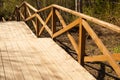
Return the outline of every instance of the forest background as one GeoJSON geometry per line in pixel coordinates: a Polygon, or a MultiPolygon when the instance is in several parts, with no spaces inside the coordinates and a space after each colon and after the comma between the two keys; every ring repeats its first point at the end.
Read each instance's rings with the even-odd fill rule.
{"type": "Polygon", "coordinates": [[[0,18],[5,17],[5,19],[8,19],[12,14],[15,7],[15,6],[20,4],[24,1],[26,1],[35,7],[35,8],[40,9],[51,4],[56,4],[69,8],[73,10],[79,11],[79,7],[80,9],[79,4],[80,4],[79,1],[82,1],[82,12],[85,14],[98,18],[111,23],[118,25],[120,25],[120,0],[0,0],[0,18]],[[79,6],[76,6],[77,5],[79,6]]]}

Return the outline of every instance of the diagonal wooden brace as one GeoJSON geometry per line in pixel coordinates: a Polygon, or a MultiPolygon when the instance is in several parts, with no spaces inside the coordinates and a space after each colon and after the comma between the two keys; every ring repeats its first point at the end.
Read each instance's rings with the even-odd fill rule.
{"type": "Polygon", "coordinates": [[[116,61],[112,55],[107,49],[102,42],[98,37],[96,34],[85,20],[82,20],[82,23],[84,27],[91,37],[95,42],[96,44],[99,48],[103,54],[107,59],[107,60],[112,67],[115,71],[118,76],[120,77],[120,68],[118,64],[117,65],[116,61]]]}

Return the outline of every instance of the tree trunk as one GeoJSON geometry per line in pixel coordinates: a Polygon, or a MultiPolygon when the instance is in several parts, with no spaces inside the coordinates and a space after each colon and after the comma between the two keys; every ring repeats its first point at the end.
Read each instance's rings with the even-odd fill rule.
{"type": "Polygon", "coordinates": [[[77,9],[78,5],[78,0],[75,0],[75,11],[78,11],[78,7],[77,9]]]}
{"type": "Polygon", "coordinates": [[[78,0],[78,12],[82,13],[83,12],[82,9],[82,0],[78,0]]]}
{"type": "Polygon", "coordinates": [[[39,0],[36,0],[36,3],[37,9],[40,9],[41,7],[40,8],[41,4],[39,0]]]}

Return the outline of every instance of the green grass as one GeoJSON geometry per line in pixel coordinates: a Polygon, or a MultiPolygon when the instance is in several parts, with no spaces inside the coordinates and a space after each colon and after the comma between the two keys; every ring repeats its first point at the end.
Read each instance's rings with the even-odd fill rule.
{"type": "Polygon", "coordinates": [[[116,53],[120,53],[120,45],[114,48],[113,49],[114,52],[116,53]]]}

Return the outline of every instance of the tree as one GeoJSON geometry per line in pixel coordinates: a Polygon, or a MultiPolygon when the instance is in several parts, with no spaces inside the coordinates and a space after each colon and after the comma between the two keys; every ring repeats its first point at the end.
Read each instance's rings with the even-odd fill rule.
{"type": "Polygon", "coordinates": [[[82,12],[81,13],[83,12],[82,8],[83,4],[82,3],[83,1],[82,0],[78,0],[78,12],[82,12]]]}

